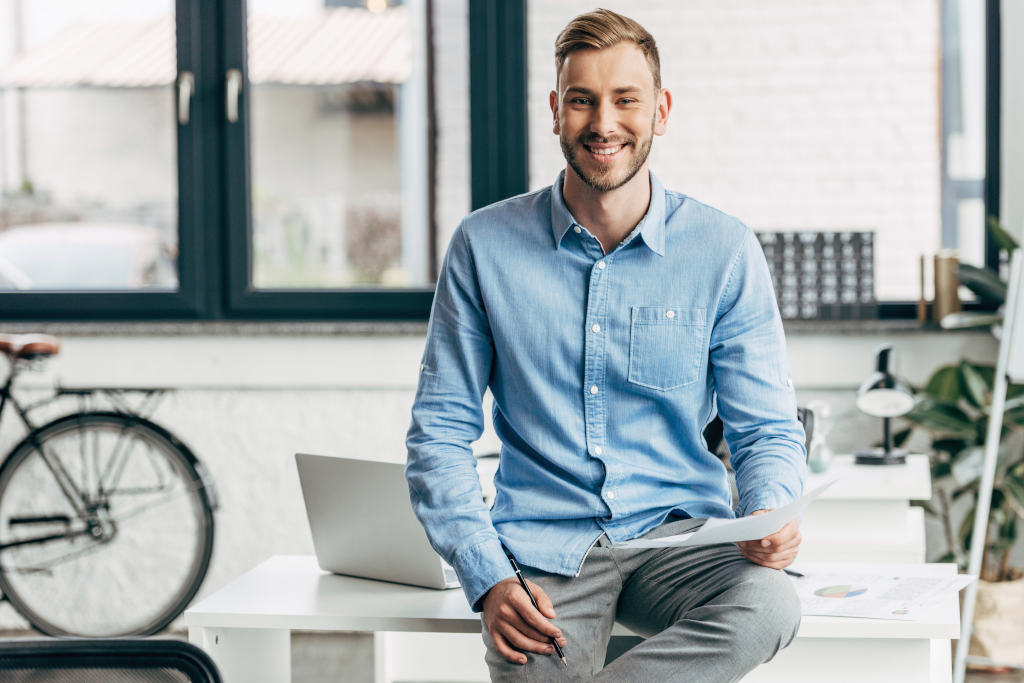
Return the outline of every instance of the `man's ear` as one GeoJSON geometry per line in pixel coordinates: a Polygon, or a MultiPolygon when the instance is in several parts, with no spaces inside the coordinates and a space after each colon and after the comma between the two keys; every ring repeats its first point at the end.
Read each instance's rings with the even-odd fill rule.
{"type": "Polygon", "coordinates": [[[553,117],[553,133],[559,136],[560,130],[558,116],[558,96],[556,91],[552,90],[549,96],[549,102],[553,117]]]}
{"type": "Polygon", "coordinates": [[[654,134],[663,136],[667,129],[667,122],[672,103],[672,97],[670,92],[666,89],[661,89],[657,98],[656,110],[654,124],[654,134]]]}

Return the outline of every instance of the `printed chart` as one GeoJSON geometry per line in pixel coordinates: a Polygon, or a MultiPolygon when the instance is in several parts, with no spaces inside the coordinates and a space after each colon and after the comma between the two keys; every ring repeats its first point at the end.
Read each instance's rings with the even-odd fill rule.
{"type": "Polygon", "coordinates": [[[859,572],[843,573],[810,573],[802,577],[791,577],[801,603],[802,615],[838,616],[904,620],[913,620],[930,611],[941,597],[957,592],[974,580],[973,576],[961,575],[941,577],[906,575],[895,576],[859,572]]]}

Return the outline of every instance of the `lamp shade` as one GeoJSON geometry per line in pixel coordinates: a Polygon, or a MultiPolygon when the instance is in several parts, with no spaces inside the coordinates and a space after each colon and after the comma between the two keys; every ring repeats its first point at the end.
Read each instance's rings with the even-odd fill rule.
{"type": "Polygon", "coordinates": [[[895,376],[895,353],[891,345],[883,345],[876,350],[876,370],[859,388],[856,401],[858,409],[868,415],[885,418],[902,416],[910,412],[914,405],[913,394],[909,387],[895,376]]]}

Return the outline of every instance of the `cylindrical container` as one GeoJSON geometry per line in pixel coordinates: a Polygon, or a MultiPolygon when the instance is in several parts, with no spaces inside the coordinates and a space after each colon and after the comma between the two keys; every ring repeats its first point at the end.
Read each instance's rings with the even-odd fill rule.
{"type": "Polygon", "coordinates": [[[934,258],[934,295],[933,320],[939,322],[947,315],[961,310],[958,294],[959,283],[957,275],[958,263],[958,255],[955,250],[945,249],[936,254],[934,258]]]}

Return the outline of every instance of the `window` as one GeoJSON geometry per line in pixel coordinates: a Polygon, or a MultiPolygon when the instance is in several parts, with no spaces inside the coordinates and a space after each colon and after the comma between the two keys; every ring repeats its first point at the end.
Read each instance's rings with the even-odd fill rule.
{"type": "Polygon", "coordinates": [[[361,2],[268,0],[205,2],[170,0],[93,2],[0,0],[0,91],[3,119],[0,141],[0,309],[20,317],[426,317],[441,251],[459,218],[469,210],[467,7],[465,1],[376,0],[361,2]]]}
{"type": "MultiPolygon", "coordinates": [[[[0,0],[0,311],[3,318],[303,318],[426,319],[441,256],[456,225],[468,209],[550,183],[564,163],[551,133],[547,96],[554,79],[552,40],[569,18],[593,7],[579,0],[215,0],[0,0]]],[[[651,165],[666,185],[734,214],[758,231],[874,232],[874,269],[882,316],[911,314],[918,291],[918,256],[956,247],[963,262],[988,262],[983,220],[996,170],[984,153],[995,135],[985,89],[999,62],[986,54],[985,15],[997,0],[915,0],[858,4],[798,0],[781,8],[750,0],[680,3],[669,0],[636,0],[609,4],[652,28],[661,48],[664,80],[676,98],[668,135],[655,142],[651,165]]]]}
{"type": "Polygon", "coordinates": [[[0,290],[55,291],[66,290],[177,291],[177,160],[173,117],[173,91],[167,86],[174,71],[175,26],[173,0],[94,5],[60,1],[20,2],[3,2],[0,41],[2,71],[3,127],[0,131],[0,180],[4,192],[0,210],[0,290]],[[109,57],[116,54],[125,59],[118,64],[109,57]]]}

